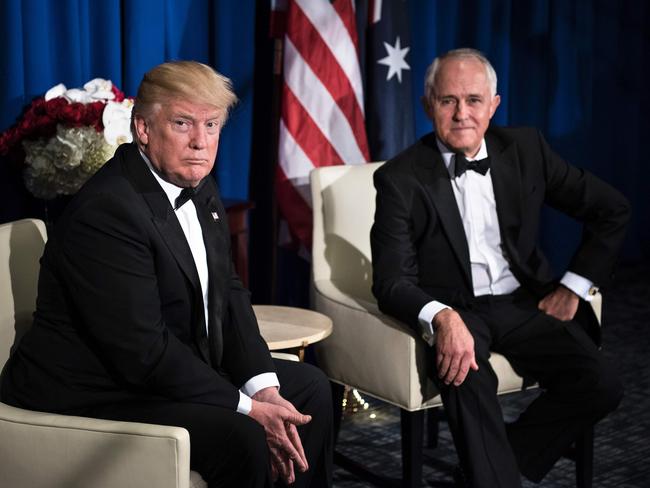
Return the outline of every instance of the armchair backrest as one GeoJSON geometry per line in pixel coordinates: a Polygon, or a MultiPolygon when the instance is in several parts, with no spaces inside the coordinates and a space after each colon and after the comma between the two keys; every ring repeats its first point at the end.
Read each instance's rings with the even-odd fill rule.
{"type": "Polygon", "coordinates": [[[12,345],[18,340],[31,324],[36,302],[37,286],[40,265],[39,261],[42,254],[47,237],[45,225],[42,221],[34,219],[25,219],[0,225],[0,371],[8,359],[12,345]]]}
{"type": "Polygon", "coordinates": [[[373,183],[373,174],[382,162],[357,165],[344,165],[323,167],[313,170],[310,175],[313,207],[313,234],[312,257],[313,279],[315,284],[322,280],[331,281],[351,295],[374,302],[371,292],[372,278],[371,256],[369,235],[374,218],[376,192],[373,183]]]}

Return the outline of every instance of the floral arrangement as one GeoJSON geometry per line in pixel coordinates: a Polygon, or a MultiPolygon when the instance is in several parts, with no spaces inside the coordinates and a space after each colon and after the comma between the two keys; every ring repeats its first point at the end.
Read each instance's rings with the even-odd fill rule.
{"type": "Polygon", "coordinates": [[[34,100],[15,125],[0,135],[0,155],[10,155],[26,164],[23,175],[27,189],[38,198],[51,199],[59,195],[70,195],[76,193],[86,180],[98,170],[114,153],[118,145],[131,141],[130,122],[133,100],[128,98],[108,80],[97,78],[85,84],[82,88],[68,89],[62,84],[54,86],[41,97],[34,100]]]}

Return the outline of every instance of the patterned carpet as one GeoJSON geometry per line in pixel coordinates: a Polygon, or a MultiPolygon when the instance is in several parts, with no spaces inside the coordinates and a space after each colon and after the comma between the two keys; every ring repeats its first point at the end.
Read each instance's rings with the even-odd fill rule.
{"type": "MultiPolygon", "coordinates": [[[[603,351],[617,368],[625,384],[625,396],[618,410],[599,423],[595,430],[594,488],[650,488],[650,263],[623,266],[618,274],[616,284],[603,291],[604,301],[603,313],[605,325],[603,332],[603,351]]],[[[343,420],[336,449],[377,473],[396,478],[401,476],[399,409],[367,397],[370,406],[367,410],[348,415],[343,420]]],[[[439,445],[436,449],[425,449],[423,485],[435,487],[453,486],[450,473],[436,468],[437,459],[456,465],[457,460],[450,434],[445,423],[441,421],[439,445]]],[[[556,488],[575,487],[574,463],[564,459],[559,461],[542,483],[538,485],[524,481],[524,487],[556,488]]],[[[534,391],[504,396],[502,402],[505,418],[515,418],[519,411],[535,397],[534,391]]],[[[373,486],[338,467],[335,471],[334,486],[338,488],[359,488],[373,486]]]]}

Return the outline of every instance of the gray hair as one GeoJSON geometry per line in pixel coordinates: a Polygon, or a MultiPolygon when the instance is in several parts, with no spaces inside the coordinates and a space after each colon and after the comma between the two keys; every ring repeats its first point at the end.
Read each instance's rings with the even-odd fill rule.
{"type": "Polygon", "coordinates": [[[485,68],[486,74],[490,89],[491,95],[494,97],[497,93],[497,77],[496,72],[489,61],[482,52],[471,48],[458,48],[450,51],[436,58],[428,68],[426,72],[424,86],[424,94],[427,102],[431,100],[435,93],[435,81],[442,61],[449,59],[455,59],[472,58],[477,60],[482,63],[485,68]]]}

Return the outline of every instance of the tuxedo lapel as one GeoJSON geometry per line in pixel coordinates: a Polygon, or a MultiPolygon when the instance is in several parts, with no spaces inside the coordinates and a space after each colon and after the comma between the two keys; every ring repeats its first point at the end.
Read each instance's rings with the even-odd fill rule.
{"type": "Polygon", "coordinates": [[[141,194],[151,210],[153,222],[180,267],[196,290],[200,290],[200,282],[190,248],[177,218],[173,214],[173,210],[166,195],[151,173],[145,162],[140,155],[137,147],[133,144],[127,150],[126,157],[123,165],[125,173],[133,184],[137,192],[141,194]]]}
{"type": "Polygon", "coordinates": [[[202,320],[203,314],[202,292],[199,278],[195,262],[185,235],[177,219],[173,213],[167,197],[163,191],[161,199],[159,195],[147,194],[142,195],[152,208],[165,204],[166,212],[164,216],[154,214],[152,220],[179,266],[191,283],[194,290],[195,303],[190,305],[202,312],[196,314],[197,319],[192,326],[192,335],[205,362],[210,363],[210,354],[205,324],[204,320],[202,320]]]}
{"type": "Polygon", "coordinates": [[[511,257],[516,260],[518,259],[517,246],[521,224],[522,205],[521,176],[515,143],[503,146],[500,141],[488,133],[486,140],[488,152],[491,162],[491,172],[501,237],[511,257]]]}
{"type": "Polygon", "coordinates": [[[230,255],[226,251],[229,247],[228,239],[230,238],[226,228],[224,217],[224,209],[219,203],[218,197],[212,181],[206,181],[203,185],[197,196],[193,199],[201,226],[206,250],[209,278],[208,304],[209,316],[209,338],[211,358],[215,366],[220,365],[223,352],[223,328],[222,320],[224,310],[226,289],[231,273],[229,263],[230,255]]]}
{"type": "Polygon", "coordinates": [[[423,183],[432,201],[445,233],[450,241],[453,250],[461,264],[463,273],[471,290],[472,284],[468,245],[458,206],[454,195],[449,174],[435,143],[435,135],[423,140],[423,151],[419,152],[420,157],[415,161],[414,168],[419,180],[423,183]]]}
{"type": "MultiPolygon", "coordinates": [[[[185,235],[172,209],[167,196],[155,179],[139,153],[136,146],[132,145],[127,151],[123,164],[124,172],[148,205],[152,215],[152,221],[163,241],[176,261],[179,267],[191,284],[194,291],[195,303],[187,305],[203,310],[201,285],[195,262],[185,235]]],[[[205,325],[202,314],[196,314],[198,319],[191,326],[195,341],[204,360],[209,363],[210,356],[205,325]]]]}

